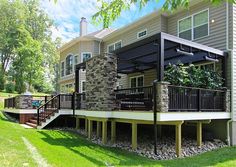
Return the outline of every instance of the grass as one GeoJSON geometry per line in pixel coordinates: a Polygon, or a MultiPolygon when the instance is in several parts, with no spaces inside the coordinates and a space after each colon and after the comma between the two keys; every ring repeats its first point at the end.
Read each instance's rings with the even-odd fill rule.
{"type": "Polygon", "coordinates": [[[236,147],[232,147],[224,148],[193,157],[166,161],[156,161],[141,157],[123,150],[99,146],[88,141],[79,135],[68,132],[56,130],[45,130],[25,129],[18,124],[8,121],[0,111],[0,114],[0,160],[0,164],[5,167],[10,166],[23,166],[24,164],[28,164],[28,166],[37,166],[26,147],[25,147],[21,137],[25,137],[38,151],[47,161],[50,165],[55,167],[66,166],[72,167],[75,166],[110,166],[141,166],[148,167],[146,166],[165,167],[194,167],[203,166],[226,167],[235,166],[236,162],[236,147]]]}

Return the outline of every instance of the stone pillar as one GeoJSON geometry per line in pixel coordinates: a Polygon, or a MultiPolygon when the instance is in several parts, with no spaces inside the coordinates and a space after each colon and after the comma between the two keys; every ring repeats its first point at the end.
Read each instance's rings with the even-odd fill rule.
{"type": "Polygon", "coordinates": [[[116,87],[117,77],[117,60],[115,56],[111,54],[105,54],[97,56],[96,56],[92,58],[86,62],[86,82],[85,86],[86,94],[86,110],[110,111],[115,109],[115,93],[114,91],[116,87]]]}
{"type": "Polygon", "coordinates": [[[168,104],[169,100],[168,91],[168,87],[169,83],[167,82],[158,82],[157,85],[157,95],[156,93],[157,99],[157,112],[168,112],[169,107],[168,104]]]}
{"type": "Polygon", "coordinates": [[[15,99],[15,108],[18,109],[32,109],[32,103],[33,97],[29,95],[18,95],[20,96],[16,96],[15,99]]]}

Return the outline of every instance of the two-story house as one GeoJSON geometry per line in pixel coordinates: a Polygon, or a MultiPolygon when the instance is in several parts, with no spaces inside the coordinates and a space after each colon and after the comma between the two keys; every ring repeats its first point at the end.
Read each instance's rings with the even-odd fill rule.
{"type": "MultiPolygon", "coordinates": [[[[60,48],[59,47],[60,61],[59,60],[60,68],[60,80],[59,78],[60,92],[63,93],[70,93],[74,91],[75,83],[75,77],[74,73],[75,69],[75,65],[83,62],[94,56],[95,56],[99,55],[101,51],[100,51],[102,40],[102,38],[114,31],[114,30],[108,28],[91,33],[87,34],[87,23],[86,18],[82,17],[80,23],[80,36],[72,40],[64,45],[60,48]]],[[[84,92],[85,82],[85,70],[80,70],[79,92],[84,92]]]]}

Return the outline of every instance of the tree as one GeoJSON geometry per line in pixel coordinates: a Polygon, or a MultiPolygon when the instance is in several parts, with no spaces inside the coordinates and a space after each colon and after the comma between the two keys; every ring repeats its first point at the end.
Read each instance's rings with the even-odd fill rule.
{"type": "Polygon", "coordinates": [[[39,0],[15,0],[11,1],[7,0],[0,0],[0,61],[2,78],[9,78],[16,83],[16,88],[19,92],[23,92],[25,89],[25,84],[27,83],[31,89],[31,87],[44,87],[40,90],[42,90],[47,87],[47,91],[52,86],[54,79],[54,65],[58,60],[59,57],[57,51],[58,42],[59,40],[53,41],[51,37],[52,34],[51,29],[53,22],[48,16],[40,7],[39,0]],[[12,75],[12,77],[3,77],[6,75],[12,75]],[[8,74],[9,69],[11,69],[8,74]]]}
{"type": "MultiPolygon", "coordinates": [[[[132,4],[133,5],[138,5],[141,10],[150,0],[97,0],[97,2],[101,4],[98,8],[99,8],[99,11],[93,15],[93,22],[99,24],[103,24],[103,28],[108,28],[112,23],[114,21],[120,16],[122,11],[129,10],[132,4]]],[[[162,8],[163,10],[168,11],[172,11],[172,12],[181,7],[188,8],[190,0],[166,0],[163,5],[162,8]]],[[[233,3],[236,3],[236,0],[207,0],[209,1],[213,4],[219,4],[225,1],[233,3]]],[[[160,1],[158,0],[154,0],[158,3],[160,3],[160,1]]]]}

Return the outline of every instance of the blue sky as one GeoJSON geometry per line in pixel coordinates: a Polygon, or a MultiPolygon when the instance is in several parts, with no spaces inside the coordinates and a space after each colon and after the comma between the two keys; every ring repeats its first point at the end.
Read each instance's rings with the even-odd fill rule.
{"type": "MultiPolygon", "coordinates": [[[[50,0],[43,0],[41,4],[42,7],[55,22],[55,27],[52,27],[53,38],[60,37],[62,38],[63,42],[67,42],[75,37],[79,36],[79,23],[81,17],[86,17],[88,21],[88,32],[92,32],[98,30],[102,28],[101,26],[96,26],[90,23],[92,15],[98,11],[97,5],[98,6],[97,0],[57,0],[56,5],[53,0],[49,1],[50,0]]],[[[160,0],[158,4],[155,0],[150,0],[146,6],[140,11],[138,5],[133,5],[129,11],[124,11],[121,15],[110,27],[116,29],[126,25],[134,21],[147,14],[148,14],[161,7],[164,1],[165,0],[160,0]]]]}

